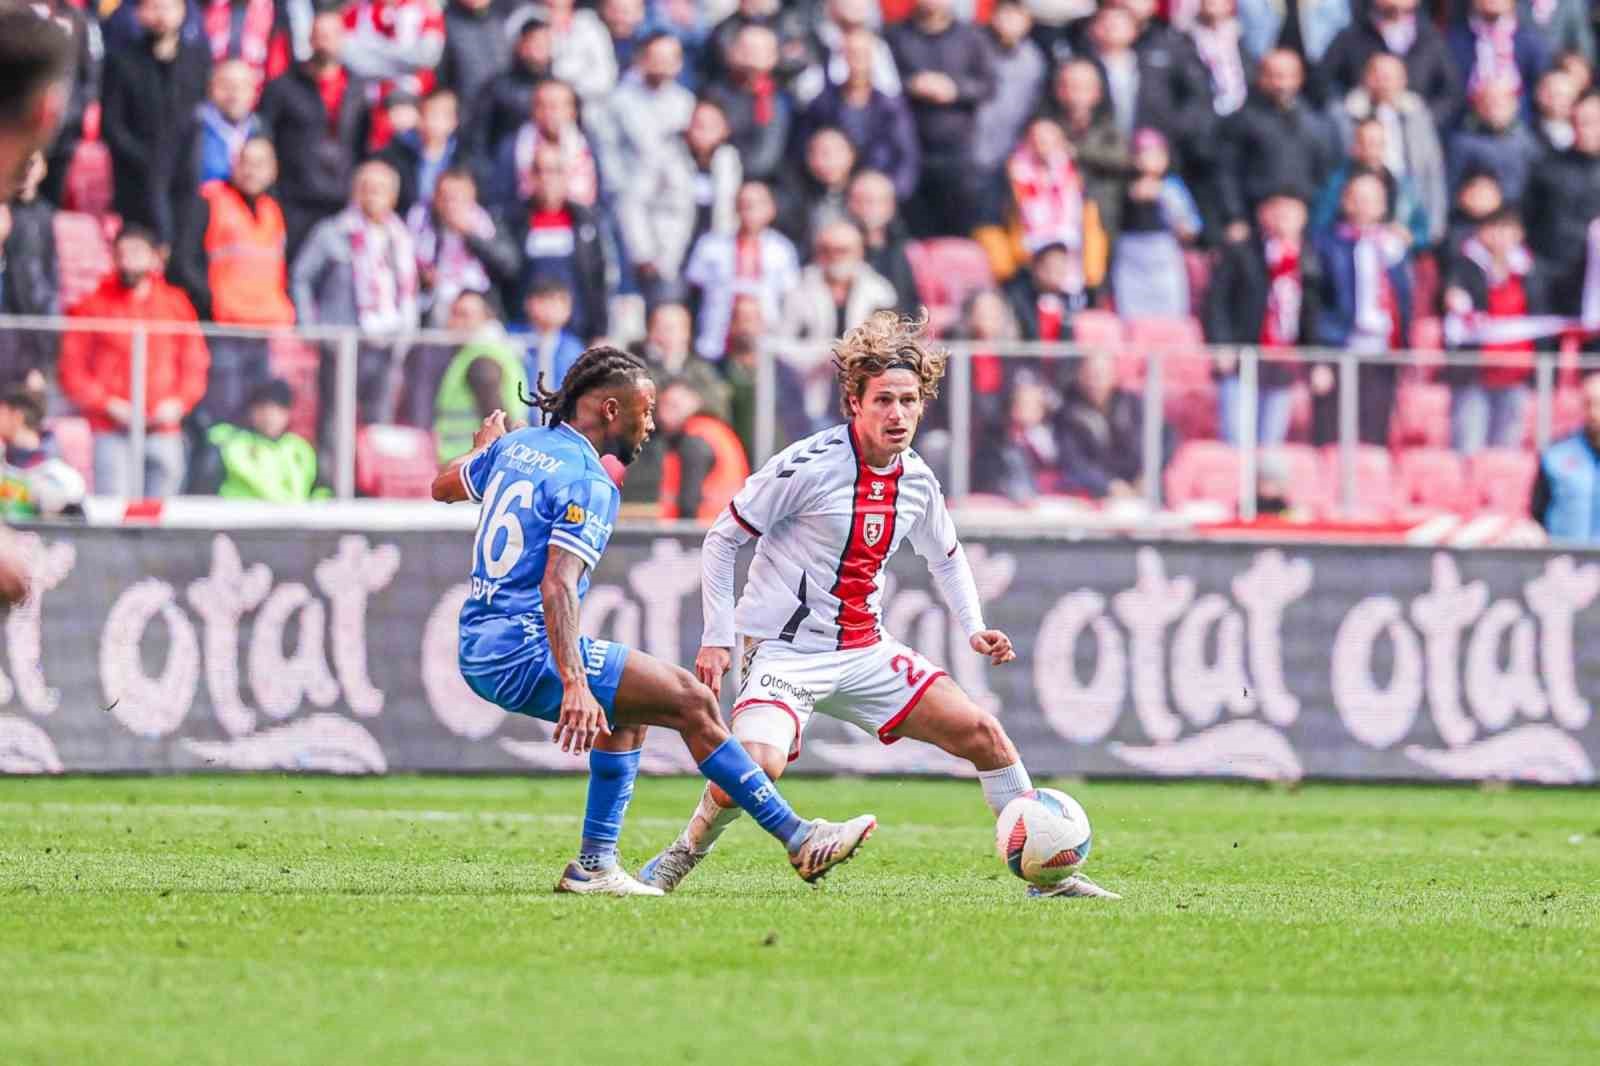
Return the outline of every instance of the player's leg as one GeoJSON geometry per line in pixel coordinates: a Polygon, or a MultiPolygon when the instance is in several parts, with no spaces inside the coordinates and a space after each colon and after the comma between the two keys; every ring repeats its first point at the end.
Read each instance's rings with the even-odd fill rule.
{"type": "Polygon", "coordinates": [[[637,651],[628,654],[609,709],[617,725],[659,725],[681,733],[702,774],[786,847],[792,864],[804,879],[813,881],[850,857],[876,826],[875,818],[864,814],[844,823],[808,822],[794,812],[762,767],[756,763],[721,721],[718,704],[710,690],[685,670],[637,651]]]}
{"type": "Polygon", "coordinates": [[[598,873],[618,866],[617,848],[626,811],[633,795],[646,727],[617,727],[610,734],[599,738],[589,755],[590,776],[577,865],[587,872],[598,873]]]}
{"type": "MultiPolygon", "coordinates": [[[[670,893],[710,852],[722,835],[738,818],[741,811],[734,799],[709,780],[688,823],[673,842],[646,863],[639,872],[639,880],[670,893]]],[[[772,705],[759,704],[738,709],[732,717],[731,732],[757,764],[774,780],[780,778],[791,759],[790,750],[799,737],[793,716],[772,705]],[[770,721],[775,716],[783,721],[770,721]]]]}
{"type": "MultiPolygon", "coordinates": [[[[1033,789],[1031,779],[1014,745],[996,717],[981,708],[948,676],[941,674],[919,691],[917,698],[878,731],[886,743],[905,738],[924,741],[971,763],[977,771],[986,803],[997,817],[1011,800],[1033,789]]],[[[1107,891],[1080,873],[1052,890],[1029,889],[1029,896],[1121,898],[1107,891]]]]}

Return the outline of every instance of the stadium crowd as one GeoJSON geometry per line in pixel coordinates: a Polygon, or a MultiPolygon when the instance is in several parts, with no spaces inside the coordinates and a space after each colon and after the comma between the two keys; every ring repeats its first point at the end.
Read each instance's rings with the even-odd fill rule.
{"type": "MultiPolygon", "coordinates": [[[[76,34],[82,53],[64,129],[15,202],[0,206],[0,312],[69,316],[67,334],[0,333],[0,366],[19,412],[76,411],[90,424],[96,481],[121,485],[128,461],[130,341],[87,320],[202,321],[241,327],[356,326],[359,419],[431,431],[441,460],[465,450],[478,417],[495,406],[522,413],[518,384],[559,377],[589,342],[626,341],[660,374],[659,438],[624,489],[670,516],[713,516],[749,471],[758,348],[774,336],[821,345],[881,307],[918,310],[934,275],[967,270],[957,306],[936,308],[935,328],[985,351],[1019,340],[1069,341],[1112,322],[1191,323],[1193,340],[1260,348],[1258,442],[1338,439],[1335,366],[1296,357],[1298,346],[1375,353],[1410,347],[1423,321],[1471,324],[1444,342],[1488,357],[1440,374],[1449,444],[1461,453],[1523,444],[1536,349],[1556,344],[1554,333],[1484,330],[1490,320],[1600,319],[1600,93],[1593,82],[1597,4],[1572,0],[1208,0],[601,0],[597,3],[403,0],[35,0],[76,34]],[[110,271],[64,307],[56,212],[115,217],[110,271]],[[422,326],[472,335],[464,347],[379,343],[422,326]]],[[[266,340],[150,334],[145,489],[302,499],[321,491],[316,449],[288,428],[298,403],[266,340]]],[[[1142,403],[1113,357],[998,359],[973,360],[973,488],[1018,499],[1059,492],[1103,499],[1142,492],[1142,403]]],[[[1401,433],[1395,365],[1368,364],[1359,373],[1360,440],[1386,446],[1401,433]]],[[[1232,441],[1243,394],[1235,361],[1209,362],[1203,432],[1232,441]]],[[[808,402],[806,372],[784,363],[782,433],[807,433],[832,413],[808,402]]],[[[331,396],[334,360],[293,389],[331,396]]],[[[303,436],[327,440],[333,405],[325,401],[303,436]]],[[[1191,430],[1169,411],[1168,445],[1191,430]]]]}

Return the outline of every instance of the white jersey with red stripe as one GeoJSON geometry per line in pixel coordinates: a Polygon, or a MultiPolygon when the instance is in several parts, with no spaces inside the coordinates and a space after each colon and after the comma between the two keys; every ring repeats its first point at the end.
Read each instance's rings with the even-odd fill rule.
{"type": "MultiPolygon", "coordinates": [[[[704,645],[732,648],[735,632],[752,638],[782,640],[804,653],[869,647],[880,640],[885,562],[905,540],[938,572],[957,562],[971,589],[970,575],[937,478],[924,460],[908,448],[886,469],[873,469],[863,460],[852,427],[841,424],[785,448],[752,476],[706,535],[704,645]],[[732,618],[726,607],[732,603],[732,559],[739,545],[756,537],[756,553],[732,618]]],[[[968,602],[951,604],[970,631],[983,628],[974,591],[955,597],[968,602]]]]}

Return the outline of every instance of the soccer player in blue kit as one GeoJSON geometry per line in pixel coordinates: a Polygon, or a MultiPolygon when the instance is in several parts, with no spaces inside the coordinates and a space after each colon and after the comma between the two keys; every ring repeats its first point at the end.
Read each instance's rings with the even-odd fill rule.
{"type": "Polygon", "coordinates": [[[653,429],[654,386],[643,365],[618,349],[596,346],[583,354],[553,393],[536,383],[534,401],[546,425],[508,429],[504,412],[490,414],[474,437],[474,451],[447,464],[431,486],[434,500],[481,502],[469,592],[459,620],[460,669],[472,691],[505,709],[556,723],[554,739],[564,751],[589,754],[591,774],[579,858],[567,866],[555,891],[615,895],[662,895],[660,890],[635,880],[618,862],[616,847],[637,772],[645,727],[656,724],[680,732],[701,772],[787,848],[792,867],[810,883],[852,856],[877,825],[871,814],[838,823],[800,818],[721,721],[717,697],[688,671],[622,645],[578,633],[579,604],[613,531],[621,497],[600,459],[604,454],[630,464],[653,429]]]}

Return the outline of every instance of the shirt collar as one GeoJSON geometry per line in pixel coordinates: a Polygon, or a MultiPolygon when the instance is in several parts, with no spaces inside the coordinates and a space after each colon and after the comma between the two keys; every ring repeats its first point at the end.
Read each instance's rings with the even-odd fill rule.
{"type": "Polygon", "coordinates": [[[601,458],[597,450],[589,439],[566,422],[562,422],[557,429],[565,430],[582,443],[585,448],[592,454],[598,462],[601,458]]]}

